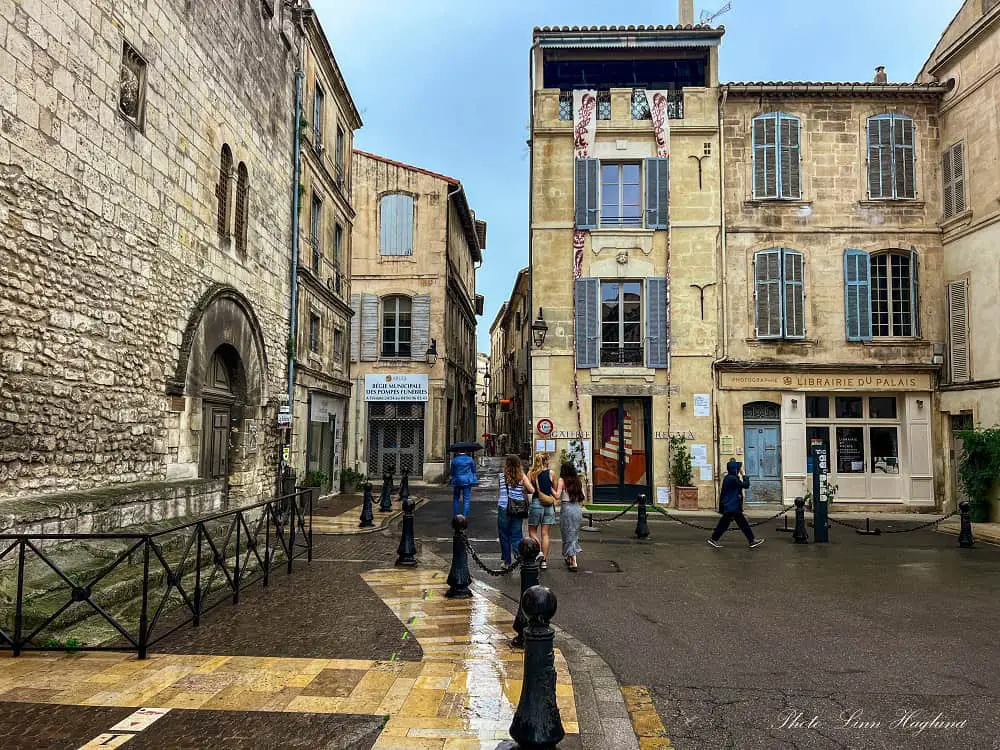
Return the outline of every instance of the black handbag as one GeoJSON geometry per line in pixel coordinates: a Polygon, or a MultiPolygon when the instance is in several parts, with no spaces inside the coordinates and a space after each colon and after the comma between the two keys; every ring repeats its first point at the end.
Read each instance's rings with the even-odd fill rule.
{"type": "Polygon", "coordinates": [[[518,500],[511,496],[509,490],[506,486],[506,482],[501,477],[501,482],[508,495],[508,503],[506,508],[506,512],[509,517],[517,519],[525,519],[529,516],[530,500],[524,497],[522,491],[522,498],[518,500]]]}

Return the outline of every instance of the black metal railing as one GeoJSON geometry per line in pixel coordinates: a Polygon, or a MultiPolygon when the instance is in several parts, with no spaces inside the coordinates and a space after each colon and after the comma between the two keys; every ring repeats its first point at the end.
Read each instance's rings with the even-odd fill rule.
{"type": "MultiPolygon", "coordinates": [[[[637,88],[632,91],[631,114],[633,120],[651,120],[650,106],[644,89],[637,88]]],[[[667,119],[684,119],[684,98],[682,90],[667,90],[666,94],[667,98],[667,119]]]]}
{"type": "Polygon", "coordinates": [[[641,366],[644,362],[643,351],[643,347],[639,346],[627,346],[623,347],[615,346],[602,346],[600,354],[601,365],[641,366]]]}
{"type": "Polygon", "coordinates": [[[0,535],[0,579],[16,571],[16,587],[10,598],[0,585],[0,649],[12,650],[14,657],[27,650],[134,650],[145,659],[151,647],[187,624],[199,625],[203,614],[227,600],[238,605],[240,592],[259,581],[268,586],[272,572],[283,566],[290,575],[296,558],[312,559],[312,489],[303,489],[291,494],[150,533],[40,534],[0,535]],[[91,644],[45,637],[67,631],[67,623],[79,625],[90,618],[120,640],[109,646],[107,638],[91,644]],[[97,568],[80,561],[81,554],[93,552],[91,563],[98,561],[101,550],[110,561],[97,568]],[[40,582],[48,584],[29,593],[28,588],[40,582]]]}

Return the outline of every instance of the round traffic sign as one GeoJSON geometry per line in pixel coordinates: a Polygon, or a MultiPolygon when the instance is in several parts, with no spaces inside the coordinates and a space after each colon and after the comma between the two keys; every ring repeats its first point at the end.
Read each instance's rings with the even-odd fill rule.
{"type": "Polygon", "coordinates": [[[538,433],[544,436],[550,435],[554,429],[554,425],[551,419],[547,418],[542,418],[537,422],[536,428],[538,433]]]}

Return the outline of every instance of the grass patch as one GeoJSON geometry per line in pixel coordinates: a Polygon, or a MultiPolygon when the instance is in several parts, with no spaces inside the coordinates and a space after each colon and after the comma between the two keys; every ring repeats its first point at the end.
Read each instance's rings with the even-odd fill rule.
{"type": "MultiPolygon", "coordinates": [[[[603,512],[601,511],[610,512],[619,512],[629,507],[630,504],[601,504],[597,505],[584,505],[585,509],[588,511],[603,512]]],[[[638,505],[636,505],[636,513],[637,511],[638,505]]]]}

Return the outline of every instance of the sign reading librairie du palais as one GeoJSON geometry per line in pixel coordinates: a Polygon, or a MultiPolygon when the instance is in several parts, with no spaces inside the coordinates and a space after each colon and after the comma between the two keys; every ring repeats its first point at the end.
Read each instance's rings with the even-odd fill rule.
{"type": "Polygon", "coordinates": [[[428,376],[424,374],[370,374],[365,376],[365,401],[370,402],[425,402],[429,401],[428,384],[428,376]]]}

